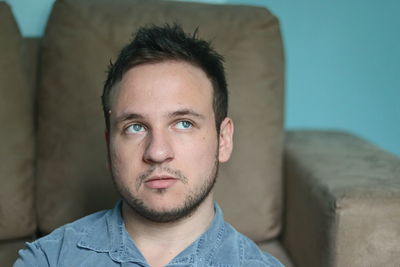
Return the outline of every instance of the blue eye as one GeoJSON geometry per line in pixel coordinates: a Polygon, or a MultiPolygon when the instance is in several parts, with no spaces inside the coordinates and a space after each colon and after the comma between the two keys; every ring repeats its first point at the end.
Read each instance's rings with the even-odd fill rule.
{"type": "Polygon", "coordinates": [[[188,129],[192,127],[194,125],[191,122],[187,121],[180,121],[176,123],[176,127],[179,129],[188,129]]]}
{"type": "Polygon", "coordinates": [[[126,128],[126,131],[129,133],[137,133],[145,131],[145,128],[140,124],[134,124],[130,125],[130,126],[126,128]]]}

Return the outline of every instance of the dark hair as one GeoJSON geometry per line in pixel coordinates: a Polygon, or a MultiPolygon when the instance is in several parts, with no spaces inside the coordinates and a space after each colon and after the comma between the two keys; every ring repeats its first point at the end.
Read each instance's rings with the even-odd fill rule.
{"type": "Polygon", "coordinates": [[[220,124],[227,115],[228,105],[228,94],[223,63],[223,57],[216,52],[211,46],[210,43],[198,38],[197,28],[192,35],[187,35],[179,25],[175,24],[171,25],[165,23],[164,27],[156,26],[143,27],[138,30],[133,40],[126,46],[121,51],[115,63],[110,63],[108,70],[108,75],[103,89],[102,100],[103,109],[107,130],[110,130],[110,93],[115,84],[120,81],[125,73],[132,68],[142,64],[162,62],[168,60],[175,60],[187,62],[202,69],[210,80],[213,87],[213,106],[217,131],[219,133],[220,124]]]}

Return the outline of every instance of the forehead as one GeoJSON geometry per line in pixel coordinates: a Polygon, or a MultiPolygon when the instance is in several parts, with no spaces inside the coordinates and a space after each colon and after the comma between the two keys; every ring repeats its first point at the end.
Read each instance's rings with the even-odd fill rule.
{"type": "Polygon", "coordinates": [[[126,72],[121,80],[115,87],[111,96],[111,105],[113,112],[125,112],[131,108],[136,109],[135,112],[153,112],[167,108],[171,109],[178,108],[196,108],[206,110],[212,108],[213,90],[211,82],[203,70],[191,64],[180,61],[164,61],[166,62],[138,65],[126,72]]]}

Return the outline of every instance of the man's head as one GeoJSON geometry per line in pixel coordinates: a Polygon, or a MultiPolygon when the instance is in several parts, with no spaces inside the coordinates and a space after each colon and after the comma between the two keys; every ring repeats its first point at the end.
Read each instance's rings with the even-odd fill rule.
{"type": "Polygon", "coordinates": [[[228,106],[228,93],[223,64],[223,57],[213,50],[208,42],[198,38],[197,34],[197,30],[190,36],[185,33],[180,26],[175,24],[171,26],[167,24],[163,27],[155,26],[144,28],[138,30],[133,41],[122,49],[117,60],[114,64],[110,64],[106,81],[103,89],[102,102],[107,130],[109,130],[110,125],[109,120],[109,113],[111,109],[110,96],[113,88],[122,78],[127,71],[136,66],[146,64],[173,60],[186,62],[198,67],[204,71],[211,82],[213,87],[213,106],[217,131],[219,131],[220,125],[223,119],[227,116],[228,106]]]}
{"type": "Polygon", "coordinates": [[[193,36],[186,36],[178,26],[166,27],[141,28],[132,43],[123,49],[117,61],[110,69],[103,96],[104,109],[107,123],[107,136],[110,165],[113,179],[125,203],[139,215],[153,221],[162,222],[174,221],[189,215],[200,205],[206,201],[212,201],[212,189],[218,172],[218,163],[227,161],[231,155],[233,127],[232,121],[226,117],[227,98],[224,74],[221,59],[206,43],[193,36]]]}

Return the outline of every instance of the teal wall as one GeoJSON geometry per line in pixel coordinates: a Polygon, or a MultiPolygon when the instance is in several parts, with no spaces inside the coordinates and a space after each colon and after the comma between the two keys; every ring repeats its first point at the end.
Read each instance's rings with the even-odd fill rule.
{"type": "MultiPolygon", "coordinates": [[[[287,128],[324,128],[346,130],[362,137],[396,154],[400,155],[400,46],[400,1],[396,0],[373,1],[369,0],[337,0],[333,1],[313,0],[214,0],[202,1],[198,2],[228,3],[232,4],[243,3],[255,5],[267,6],[280,18],[285,45],[287,66],[286,89],[286,119],[285,124],[287,128]]],[[[41,36],[53,0],[7,0],[12,6],[22,32],[26,36],[41,36]]]]}

